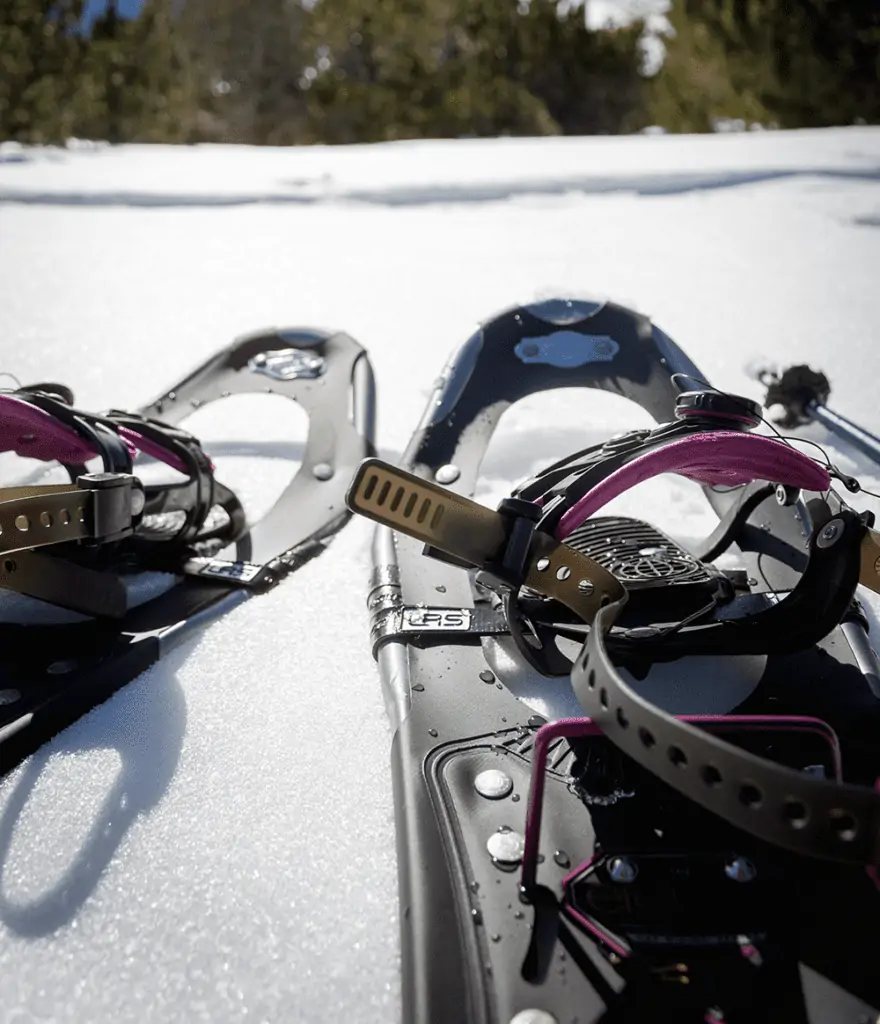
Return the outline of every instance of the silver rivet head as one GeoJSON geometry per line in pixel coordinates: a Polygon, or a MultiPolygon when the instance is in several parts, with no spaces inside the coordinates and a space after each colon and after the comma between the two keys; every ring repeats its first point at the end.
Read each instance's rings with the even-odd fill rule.
{"type": "Polygon", "coordinates": [[[321,481],[325,481],[329,480],[333,477],[334,473],[333,467],[327,463],[318,463],[313,469],[313,474],[315,478],[321,481]]]}
{"type": "Polygon", "coordinates": [[[529,1008],[518,1012],[510,1021],[509,1024],[558,1024],[557,1018],[552,1014],[545,1010],[534,1008],[529,1008]]]}
{"type": "Polygon", "coordinates": [[[635,881],[638,874],[638,867],[629,857],[618,856],[612,858],[608,863],[607,869],[609,877],[615,882],[621,884],[629,884],[635,881]]]}
{"type": "Polygon", "coordinates": [[[539,571],[545,571],[549,568],[550,564],[549,558],[543,557],[537,560],[536,567],[539,571]]]}
{"type": "Polygon", "coordinates": [[[843,522],[839,519],[835,519],[827,523],[821,531],[817,540],[817,547],[825,549],[835,544],[842,534],[843,530],[843,522]]]}
{"type": "Polygon", "coordinates": [[[743,883],[752,881],[756,876],[756,869],[753,863],[746,858],[741,856],[737,856],[729,860],[725,863],[724,870],[726,877],[734,881],[743,883]]]}
{"type": "Polygon", "coordinates": [[[77,662],[71,659],[67,659],[54,662],[49,665],[46,670],[48,674],[57,675],[66,674],[75,670],[77,666],[77,662]]]}
{"type": "Polygon", "coordinates": [[[460,475],[460,469],[456,466],[452,464],[447,464],[438,468],[435,473],[435,481],[443,485],[448,485],[453,483],[459,479],[460,475]]]}
{"type": "Polygon", "coordinates": [[[131,492],[131,512],[133,516],[138,516],[143,512],[145,505],[145,492],[138,488],[133,488],[131,492]]]}
{"type": "Polygon", "coordinates": [[[496,769],[489,769],[479,773],[474,780],[474,787],[480,795],[489,799],[500,799],[508,795],[513,788],[512,779],[503,771],[496,769]]]}
{"type": "Polygon", "coordinates": [[[581,579],[578,583],[578,591],[583,594],[590,595],[594,592],[594,583],[589,579],[581,579]]]}
{"type": "Polygon", "coordinates": [[[512,830],[499,830],[491,835],[487,842],[487,850],[493,859],[504,864],[517,864],[522,860],[524,853],[524,837],[519,833],[512,830]]]}
{"type": "Polygon", "coordinates": [[[566,566],[560,566],[556,573],[557,580],[563,581],[567,579],[571,576],[571,571],[570,567],[566,566]]]}

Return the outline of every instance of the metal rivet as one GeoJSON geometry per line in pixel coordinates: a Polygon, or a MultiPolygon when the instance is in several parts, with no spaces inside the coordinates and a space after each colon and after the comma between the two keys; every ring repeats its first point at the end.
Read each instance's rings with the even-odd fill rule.
{"type": "Polygon", "coordinates": [[[453,464],[447,464],[438,468],[435,473],[435,478],[436,482],[445,485],[451,484],[458,480],[461,474],[460,469],[453,464]]]}
{"type": "Polygon", "coordinates": [[[619,856],[611,859],[608,864],[607,869],[609,877],[615,882],[621,884],[629,884],[635,881],[638,874],[638,866],[628,857],[619,856]]]}
{"type": "Polygon", "coordinates": [[[84,522],[85,518],[85,512],[84,507],[80,506],[76,508],[76,515],[79,522],[84,522]]]}
{"type": "Polygon", "coordinates": [[[525,838],[519,833],[512,830],[499,830],[491,835],[487,842],[487,851],[493,859],[503,864],[518,864],[523,859],[525,838]]]}
{"type": "Polygon", "coordinates": [[[15,518],[15,525],[18,530],[22,532],[27,532],[30,527],[30,521],[26,515],[20,515],[15,518]]]}
{"type": "Polygon", "coordinates": [[[46,670],[48,674],[57,675],[66,674],[77,668],[77,661],[70,659],[53,662],[49,665],[46,670]]]}
{"type": "Polygon", "coordinates": [[[518,1012],[510,1021],[509,1024],[558,1024],[557,1018],[552,1014],[542,1009],[529,1008],[518,1012]]]}
{"type": "Polygon", "coordinates": [[[69,511],[66,509],[62,509],[59,514],[59,518],[62,525],[69,525],[71,521],[71,517],[69,511]]]}
{"type": "Polygon", "coordinates": [[[843,522],[839,519],[834,519],[825,525],[818,536],[817,543],[818,547],[824,549],[830,547],[837,542],[843,532],[843,522]]]}
{"type": "Polygon", "coordinates": [[[318,463],[313,469],[313,474],[315,478],[321,481],[326,481],[331,479],[334,474],[334,469],[329,463],[318,463]]]}
{"type": "Polygon", "coordinates": [[[40,515],[40,522],[44,527],[49,528],[52,526],[53,522],[52,517],[50,513],[44,511],[40,515]]]}
{"type": "Polygon", "coordinates": [[[558,580],[563,581],[567,579],[571,576],[571,569],[567,566],[562,566],[556,571],[556,576],[558,580]]]}
{"type": "Polygon", "coordinates": [[[744,883],[752,881],[756,876],[756,869],[753,863],[746,858],[741,856],[737,856],[726,862],[724,868],[725,875],[731,880],[744,883]]]}
{"type": "Polygon", "coordinates": [[[131,492],[131,511],[133,516],[138,516],[143,512],[145,505],[145,493],[138,488],[133,488],[131,492]]]}
{"type": "Polygon", "coordinates": [[[578,588],[579,592],[586,595],[591,595],[594,591],[594,585],[592,581],[586,578],[580,580],[578,583],[578,588]]]}
{"type": "Polygon", "coordinates": [[[474,780],[474,787],[479,794],[488,799],[501,799],[507,796],[513,788],[513,781],[506,773],[498,769],[489,769],[479,773],[474,780]]]}
{"type": "Polygon", "coordinates": [[[537,561],[536,566],[537,570],[541,571],[545,571],[549,568],[550,564],[550,558],[542,557],[537,561]]]}

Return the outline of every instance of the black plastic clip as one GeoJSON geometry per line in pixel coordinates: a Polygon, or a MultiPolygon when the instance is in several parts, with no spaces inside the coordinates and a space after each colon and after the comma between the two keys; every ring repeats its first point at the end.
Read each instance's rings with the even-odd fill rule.
{"type": "MultiPolygon", "coordinates": [[[[507,522],[506,538],[499,556],[492,557],[488,552],[486,560],[482,565],[477,566],[507,585],[516,588],[521,585],[526,575],[528,558],[534,532],[544,513],[543,509],[533,502],[519,498],[509,497],[502,500],[496,510],[507,522]]],[[[472,563],[441,550],[432,545],[425,544],[422,551],[423,555],[465,569],[475,568],[472,563]]]]}
{"type": "Polygon", "coordinates": [[[533,502],[519,498],[505,498],[499,504],[497,510],[509,523],[506,542],[499,560],[487,563],[485,570],[510,586],[517,588],[521,585],[526,575],[528,559],[533,536],[543,514],[542,508],[533,502]]]}

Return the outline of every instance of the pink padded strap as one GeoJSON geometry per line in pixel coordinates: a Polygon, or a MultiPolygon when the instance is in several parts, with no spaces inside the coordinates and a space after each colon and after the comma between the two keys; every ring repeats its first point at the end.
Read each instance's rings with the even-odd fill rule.
{"type": "MultiPolygon", "coordinates": [[[[0,451],[12,451],[20,456],[46,461],[57,461],[69,464],[82,464],[99,454],[84,438],[43,410],[12,395],[0,394],[0,451]]],[[[186,466],[176,455],[132,430],[120,428],[119,433],[134,459],[137,449],[181,472],[186,472],[186,466]]]]}
{"type": "Polygon", "coordinates": [[[676,473],[709,485],[740,485],[757,479],[820,492],[831,487],[828,471],[807,456],[781,441],[753,434],[724,431],[693,434],[637,457],[605,478],[563,515],[556,530],[556,539],[563,540],[586,520],[614,498],[637,484],[662,473],[676,473]]]}

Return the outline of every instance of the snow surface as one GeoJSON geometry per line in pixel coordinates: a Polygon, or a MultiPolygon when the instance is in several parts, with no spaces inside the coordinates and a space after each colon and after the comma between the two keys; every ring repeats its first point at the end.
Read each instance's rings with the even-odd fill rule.
{"type": "MultiPolygon", "coordinates": [[[[834,406],[879,433],[880,130],[854,129],[727,136],[429,142],[331,149],[268,150],[222,147],[37,150],[0,146],[0,369],[27,381],[54,377],[72,385],[84,406],[144,403],[237,334],[271,324],[343,327],[369,348],[378,374],[381,454],[394,459],[403,449],[443,363],[478,321],[518,301],[561,294],[609,297],[649,312],[718,386],[761,397],[745,368],[756,360],[810,361],[831,373],[834,406]]],[[[320,556],[271,594],[238,607],[48,746],[0,785],[0,1021],[395,1021],[399,1016],[397,901],[388,727],[369,645],[365,597],[371,530],[356,520],[320,556]]],[[[645,422],[644,413],[611,396],[568,392],[529,398],[508,415],[486,461],[479,497],[490,502],[534,468],[617,429],[645,422]]],[[[225,478],[243,490],[251,508],[265,507],[295,459],[303,422],[231,405],[198,425],[225,478]]],[[[695,486],[653,480],[621,500],[683,539],[706,533],[714,521],[695,486]]],[[[876,489],[879,477],[845,451],[839,461],[876,489]]]]}

